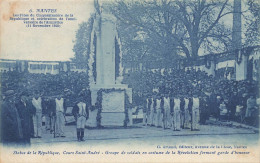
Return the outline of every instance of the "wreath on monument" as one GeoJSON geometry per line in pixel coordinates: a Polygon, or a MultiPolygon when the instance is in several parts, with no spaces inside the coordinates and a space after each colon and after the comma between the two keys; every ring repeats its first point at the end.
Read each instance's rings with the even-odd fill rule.
{"type": "Polygon", "coordinates": [[[96,83],[97,73],[96,68],[96,64],[97,50],[97,37],[95,32],[94,35],[93,43],[94,47],[94,53],[93,60],[94,60],[92,64],[92,72],[94,80],[95,84],[96,83]]]}
{"type": "Polygon", "coordinates": [[[125,113],[124,127],[127,127],[127,123],[129,123],[128,107],[129,108],[131,108],[131,103],[129,102],[129,98],[125,90],[126,89],[117,89],[114,88],[110,89],[100,89],[97,93],[97,101],[95,105],[95,106],[98,110],[96,119],[97,123],[97,127],[100,128],[102,127],[101,124],[102,115],[101,117],[102,107],[102,102],[103,98],[102,95],[104,91],[104,93],[119,92],[124,91],[125,97],[125,102],[124,100],[125,106],[124,114],[125,113]]]}
{"type": "Polygon", "coordinates": [[[97,101],[95,105],[95,106],[98,110],[96,119],[97,123],[97,127],[100,128],[101,128],[101,120],[102,116],[101,118],[102,106],[102,92],[100,89],[97,93],[97,101]]]}

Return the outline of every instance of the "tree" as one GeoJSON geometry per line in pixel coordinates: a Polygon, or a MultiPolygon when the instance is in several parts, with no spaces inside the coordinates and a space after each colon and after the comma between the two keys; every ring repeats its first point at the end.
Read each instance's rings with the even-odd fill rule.
{"type": "Polygon", "coordinates": [[[186,54],[187,58],[193,57],[197,57],[200,48],[206,49],[206,51],[211,52],[218,49],[221,50],[225,50],[230,47],[231,38],[230,40],[231,31],[227,25],[221,19],[227,15],[233,12],[228,4],[228,0],[222,1],[218,1],[214,0],[210,1],[202,0],[196,0],[194,1],[176,1],[176,5],[178,6],[178,17],[180,18],[180,22],[185,28],[187,33],[186,37],[181,39],[177,37],[176,40],[181,42],[180,46],[182,47],[184,53],[186,54]]]}
{"type": "Polygon", "coordinates": [[[87,22],[84,22],[79,25],[79,28],[77,32],[76,33],[76,40],[74,45],[73,50],[75,54],[73,58],[71,58],[72,61],[84,68],[88,68],[87,65],[90,52],[91,30],[92,32],[93,24],[93,20],[94,22],[93,15],[92,15],[87,22]]]}
{"type": "Polygon", "coordinates": [[[168,10],[172,10],[174,12],[172,8],[166,6],[169,5],[165,3],[161,5],[159,1],[155,1],[152,3],[147,1],[143,2],[139,1],[126,2],[122,1],[118,1],[112,5],[111,9],[113,14],[117,17],[119,26],[118,25],[118,29],[120,36],[124,53],[129,60],[134,61],[143,61],[149,59],[159,60],[163,60],[166,62],[171,63],[172,58],[179,57],[176,55],[176,46],[174,46],[175,43],[171,36],[171,29],[174,23],[173,17],[170,15],[168,10]]]}
{"type": "Polygon", "coordinates": [[[189,0],[185,1],[175,0],[154,0],[152,1],[144,1],[140,2],[136,1],[116,1],[112,9],[112,13],[117,17],[121,24],[126,24],[136,29],[135,33],[142,32],[146,35],[145,40],[142,41],[146,52],[150,55],[155,54],[157,58],[161,56],[167,60],[171,58],[178,58],[179,54],[183,54],[188,58],[196,58],[199,54],[199,50],[203,49],[207,52],[223,51],[230,47],[231,35],[230,27],[226,25],[222,18],[232,13],[232,7],[229,5],[228,0],[223,1],[209,0],[189,0]]]}
{"type": "Polygon", "coordinates": [[[259,45],[259,32],[260,14],[259,16],[260,10],[260,2],[257,0],[248,0],[247,3],[248,7],[248,11],[249,11],[248,15],[245,15],[244,13],[244,17],[246,20],[246,26],[245,37],[246,35],[245,44],[246,46],[259,45]]]}

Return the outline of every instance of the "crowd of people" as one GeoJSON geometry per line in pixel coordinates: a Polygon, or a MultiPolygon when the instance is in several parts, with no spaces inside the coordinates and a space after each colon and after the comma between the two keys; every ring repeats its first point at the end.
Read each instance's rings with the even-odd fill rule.
{"type": "MultiPolygon", "coordinates": [[[[138,107],[143,109],[144,115],[143,121],[144,125],[162,127],[166,129],[171,128],[177,131],[187,128],[194,130],[199,130],[199,124],[205,124],[209,117],[214,117],[218,120],[236,121],[248,124],[254,126],[258,126],[259,114],[259,87],[257,82],[247,80],[241,81],[229,80],[226,78],[215,77],[200,70],[190,69],[165,69],[161,70],[134,71],[124,74],[124,78],[123,82],[129,85],[133,90],[133,103],[131,107],[138,107]]],[[[77,137],[78,141],[84,141],[84,130],[87,118],[89,117],[89,110],[93,108],[91,101],[91,93],[89,89],[88,77],[87,73],[67,72],[61,72],[55,75],[47,74],[33,74],[25,72],[8,71],[10,72],[1,72],[1,96],[0,100],[1,106],[2,142],[7,143],[17,142],[23,144],[30,144],[30,138],[42,138],[42,117],[45,117],[45,128],[56,137],[66,137],[64,130],[66,109],[69,107],[73,108],[72,113],[76,119],[77,137]]]]}
{"type": "Polygon", "coordinates": [[[52,74],[42,74],[44,73],[39,74],[35,74],[27,72],[10,71],[6,72],[1,72],[1,91],[4,92],[8,90],[16,90],[17,95],[25,90],[31,95],[32,95],[34,91],[38,91],[42,93],[42,96],[44,96],[48,97],[63,93],[64,91],[68,94],[70,94],[71,98],[72,99],[78,95],[81,90],[87,88],[88,84],[88,76],[86,72],[72,72],[74,71],[65,72],[61,71],[60,73],[54,75],[52,74]]]}
{"type": "MultiPolygon", "coordinates": [[[[22,72],[10,71],[1,73],[1,101],[0,99],[1,107],[1,139],[4,144],[16,144],[29,145],[31,138],[42,138],[42,131],[43,117],[45,117],[45,129],[50,131],[49,133],[54,135],[54,137],[65,137],[65,133],[64,131],[66,110],[69,106],[73,107],[73,114],[77,122],[80,118],[83,125],[83,119],[88,117],[88,109],[91,105],[90,94],[88,87],[88,81],[86,73],[68,72],[62,72],[56,75],[46,74],[31,74],[27,72],[22,72]],[[83,106],[82,103],[86,103],[83,106]]],[[[81,124],[77,130],[77,136],[79,141],[83,141],[84,133],[84,129],[81,124]]]]}
{"type": "MultiPolygon", "coordinates": [[[[215,117],[218,120],[230,120],[245,123],[250,125],[257,126],[258,122],[259,111],[257,103],[257,97],[259,97],[258,83],[256,81],[242,80],[244,81],[229,80],[225,77],[216,77],[209,75],[204,71],[192,69],[163,69],[165,70],[143,71],[134,71],[127,74],[124,79],[124,83],[128,83],[130,87],[134,88],[133,91],[133,97],[134,105],[144,108],[144,113],[148,109],[146,100],[151,96],[155,96],[163,99],[167,95],[173,99],[177,98],[184,102],[184,98],[193,98],[196,94],[199,98],[200,105],[199,109],[203,118],[215,117]]],[[[156,107],[151,107],[155,113],[156,107]]],[[[179,107],[183,110],[183,105],[179,107]]],[[[161,108],[162,112],[164,112],[162,106],[161,108]]],[[[192,114],[191,110],[189,114],[192,114]]],[[[173,115],[173,108],[172,113],[173,115]]]]}

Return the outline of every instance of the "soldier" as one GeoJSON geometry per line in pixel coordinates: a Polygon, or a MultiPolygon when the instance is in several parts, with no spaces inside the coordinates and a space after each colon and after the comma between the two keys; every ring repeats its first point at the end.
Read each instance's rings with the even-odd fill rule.
{"type": "Polygon", "coordinates": [[[171,126],[173,130],[174,128],[174,116],[173,118],[174,112],[174,98],[172,92],[170,94],[170,112],[171,126]]]}
{"type": "Polygon", "coordinates": [[[143,126],[147,126],[148,122],[147,124],[148,117],[147,119],[148,113],[148,98],[147,98],[144,103],[143,112],[143,126]]]}
{"type": "Polygon", "coordinates": [[[194,131],[199,131],[199,122],[198,124],[199,120],[199,114],[200,102],[198,97],[197,94],[194,94],[193,100],[192,111],[192,117],[191,130],[194,131]]]}
{"type": "Polygon", "coordinates": [[[161,127],[161,109],[160,104],[161,106],[161,100],[159,96],[160,95],[157,95],[156,100],[156,121],[155,126],[157,127],[161,127]]]}
{"type": "Polygon", "coordinates": [[[42,131],[42,97],[41,99],[40,94],[39,92],[35,92],[35,94],[32,100],[32,106],[34,107],[35,113],[33,116],[33,120],[34,132],[34,138],[41,138],[42,133],[41,129],[42,131]]]}
{"type": "Polygon", "coordinates": [[[84,101],[83,96],[80,96],[79,102],[73,107],[73,111],[72,111],[74,116],[76,117],[77,127],[77,137],[78,141],[84,141],[84,132],[86,121],[87,120],[89,116],[89,112],[87,104],[84,101]]]}
{"type": "Polygon", "coordinates": [[[156,111],[156,97],[154,94],[152,98],[151,111],[151,117],[150,115],[151,119],[151,126],[155,126],[156,111]]]}
{"type": "Polygon", "coordinates": [[[62,98],[62,95],[58,95],[57,99],[56,97],[55,100],[56,115],[55,120],[55,137],[65,137],[64,133],[65,121],[64,113],[65,107],[64,98],[62,98]]]}
{"type": "Polygon", "coordinates": [[[173,116],[174,122],[174,126],[173,130],[176,131],[180,131],[180,125],[181,127],[180,120],[180,100],[177,95],[174,99],[174,112],[173,116]]]}
{"type": "Polygon", "coordinates": [[[181,128],[184,129],[185,114],[185,112],[184,107],[185,103],[184,99],[182,95],[180,95],[180,116],[181,124],[181,128]]]}
{"type": "Polygon", "coordinates": [[[147,107],[146,112],[146,121],[147,119],[146,125],[151,125],[151,115],[150,117],[152,105],[150,104],[152,104],[152,100],[150,95],[148,95],[148,98],[146,100],[146,109],[147,107]]]}
{"type": "Polygon", "coordinates": [[[190,121],[191,119],[188,106],[189,106],[189,101],[188,96],[185,96],[184,101],[184,129],[190,129],[190,121]]]}
{"type": "Polygon", "coordinates": [[[167,93],[163,99],[164,103],[163,109],[164,107],[164,119],[163,117],[164,123],[164,129],[169,128],[170,128],[172,123],[171,122],[170,107],[170,99],[168,94],[167,93]]]}
{"type": "Polygon", "coordinates": [[[150,125],[151,127],[152,123],[152,119],[151,116],[153,109],[153,101],[151,96],[149,96],[148,101],[148,115],[147,115],[148,117],[147,121],[148,125],[150,125]]]}

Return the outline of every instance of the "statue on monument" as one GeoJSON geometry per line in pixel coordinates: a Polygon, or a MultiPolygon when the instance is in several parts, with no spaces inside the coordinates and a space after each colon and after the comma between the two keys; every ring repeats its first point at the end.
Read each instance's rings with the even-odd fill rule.
{"type": "Polygon", "coordinates": [[[125,104],[126,98],[132,104],[132,89],[125,84],[121,84],[122,76],[123,69],[121,63],[122,59],[122,55],[120,45],[120,40],[118,36],[116,25],[116,18],[111,14],[109,12],[105,3],[103,3],[100,5],[98,0],[94,0],[95,11],[95,15],[93,27],[91,35],[91,52],[89,62],[90,85],[92,104],[99,102],[101,107],[99,111],[97,112],[97,116],[102,126],[123,126],[127,122],[129,122],[128,118],[132,118],[128,114],[128,110],[125,104]]]}

